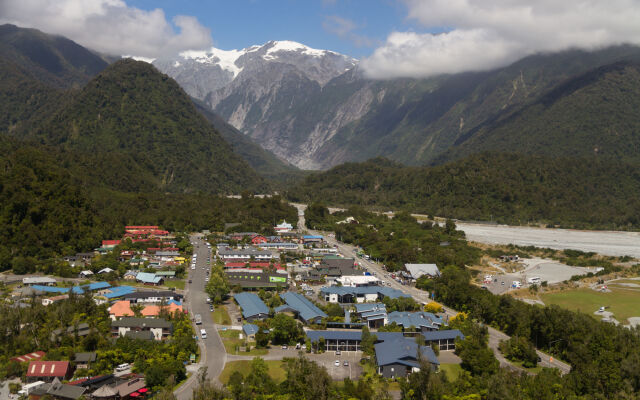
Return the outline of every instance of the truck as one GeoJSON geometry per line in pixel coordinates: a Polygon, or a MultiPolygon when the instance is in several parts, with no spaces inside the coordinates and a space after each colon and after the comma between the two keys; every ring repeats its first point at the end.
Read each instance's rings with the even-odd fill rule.
{"type": "Polygon", "coordinates": [[[196,314],[194,317],[194,322],[195,320],[196,325],[202,324],[202,318],[200,314],[196,314]]]}

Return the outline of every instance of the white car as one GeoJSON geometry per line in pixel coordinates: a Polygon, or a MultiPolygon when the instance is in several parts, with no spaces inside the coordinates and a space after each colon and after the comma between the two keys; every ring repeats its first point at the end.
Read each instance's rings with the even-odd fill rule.
{"type": "Polygon", "coordinates": [[[334,366],[338,367],[340,366],[340,362],[339,360],[335,360],[334,365],[334,366]]]}

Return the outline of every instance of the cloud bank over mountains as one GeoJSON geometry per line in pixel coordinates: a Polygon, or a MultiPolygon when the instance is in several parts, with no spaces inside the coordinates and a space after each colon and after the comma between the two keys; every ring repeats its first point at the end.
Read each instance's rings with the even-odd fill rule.
{"type": "Polygon", "coordinates": [[[640,44],[640,1],[636,0],[469,0],[403,0],[408,9],[408,18],[417,22],[428,31],[443,31],[443,33],[391,32],[382,46],[376,49],[371,56],[363,60],[361,66],[370,78],[425,77],[446,73],[486,70],[507,65],[527,55],[542,52],[553,52],[573,48],[592,49],[623,43],[640,44]]]}
{"type": "Polygon", "coordinates": [[[201,25],[194,16],[176,16],[172,21],[168,21],[163,10],[159,9],[148,11],[128,6],[123,0],[1,0],[0,5],[0,22],[11,23],[23,27],[33,27],[48,33],[60,34],[73,40],[82,45],[101,52],[114,55],[128,54],[150,58],[154,58],[165,54],[175,54],[183,50],[208,48],[212,45],[211,33],[209,29],[201,25]]]}

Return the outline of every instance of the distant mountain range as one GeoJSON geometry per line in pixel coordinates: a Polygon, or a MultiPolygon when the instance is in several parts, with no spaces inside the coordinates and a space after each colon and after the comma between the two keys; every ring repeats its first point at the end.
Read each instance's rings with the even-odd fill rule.
{"type": "MultiPolygon", "coordinates": [[[[408,165],[422,165],[441,162],[480,150],[504,150],[498,143],[509,143],[510,150],[547,154],[552,146],[554,154],[583,155],[608,146],[594,141],[568,140],[565,146],[553,141],[571,134],[571,126],[579,126],[580,112],[568,113],[560,126],[546,125],[545,132],[533,132],[523,117],[551,97],[570,95],[571,81],[576,82],[608,65],[640,61],[640,48],[632,46],[616,46],[592,52],[575,50],[530,56],[507,67],[488,72],[448,75],[427,79],[398,79],[383,81],[366,79],[354,59],[325,50],[317,50],[292,42],[269,42],[264,45],[237,51],[186,52],[174,58],[154,61],[154,65],[177,80],[190,95],[201,100],[232,125],[284,160],[305,169],[324,169],[348,161],[361,161],[372,157],[385,156],[408,165]],[[523,129],[529,133],[526,141],[521,133],[523,129]]],[[[623,96],[636,95],[617,85],[608,89],[623,96]]],[[[607,134],[602,124],[587,128],[594,135],[607,134]]],[[[616,130],[618,138],[632,133],[628,125],[616,130]]],[[[606,111],[605,120],[616,119],[616,108],[606,111]]],[[[537,117],[545,119],[546,108],[537,108],[537,117]]],[[[588,114],[597,119],[598,108],[588,114]]],[[[637,114],[624,116],[637,121],[637,114]]]]}

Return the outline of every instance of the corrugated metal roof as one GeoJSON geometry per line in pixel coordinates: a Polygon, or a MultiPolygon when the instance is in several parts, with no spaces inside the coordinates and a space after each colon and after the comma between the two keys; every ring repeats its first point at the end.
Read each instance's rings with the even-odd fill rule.
{"type": "Polygon", "coordinates": [[[366,313],[374,311],[381,311],[386,312],[386,307],[384,303],[357,303],[356,305],[355,303],[356,313],[366,313]]]}
{"type": "Polygon", "coordinates": [[[109,299],[119,297],[130,294],[135,292],[136,288],[129,286],[115,286],[117,287],[112,287],[109,289],[112,293],[103,294],[103,296],[109,299]]]}
{"type": "Polygon", "coordinates": [[[253,324],[246,324],[244,325],[243,326],[243,330],[246,335],[253,335],[259,331],[259,327],[257,325],[253,324]]]}
{"type": "MultiPolygon", "coordinates": [[[[326,340],[361,340],[362,330],[327,331],[329,330],[309,330],[305,332],[307,336],[312,342],[317,342],[321,336],[326,340]]],[[[373,332],[377,337],[381,341],[391,340],[404,337],[403,336],[402,332],[373,332]]]]}
{"type": "Polygon", "coordinates": [[[412,326],[416,328],[425,327],[433,329],[438,329],[443,322],[442,319],[431,313],[425,312],[400,312],[396,311],[388,314],[388,322],[390,323],[394,322],[398,325],[408,328],[412,326]]]}
{"type": "Polygon", "coordinates": [[[463,333],[460,330],[455,329],[451,330],[443,330],[426,332],[422,333],[426,341],[435,340],[453,339],[457,338],[464,339],[465,337],[463,333]]]}
{"type": "Polygon", "coordinates": [[[136,276],[136,280],[142,281],[144,283],[159,283],[162,278],[161,276],[157,276],[155,273],[139,272],[136,276]]]}
{"type": "Polygon", "coordinates": [[[242,309],[242,313],[243,317],[247,318],[263,314],[267,315],[269,313],[269,309],[264,303],[256,294],[247,292],[242,292],[233,296],[242,309]]]}
{"type": "Polygon", "coordinates": [[[428,346],[419,346],[413,338],[403,338],[392,340],[387,340],[375,345],[376,359],[378,366],[393,364],[402,364],[415,367],[419,367],[418,352],[431,363],[436,364],[440,364],[432,349],[428,346]]]}
{"type": "Polygon", "coordinates": [[[418,279],[420,277],[424,275],[437,276],[441,274],[436,264],[405,264],[405,268],[409,271],[414,279],[418,279]]]}
{"type": "Polygon", "coordinates": [[[315,319],[319,317],[321,318],[328,317],[325,313],[312,303],[308,299],[302,295],[298,293],[292,292],[286,292],[280,295],[280,296],[289,306],[297,311],[303,320],[308,321],[315,319]]]}
{"type": "Polygon", "coordinates": [[[358,296],[356,295],[377,294],[379,298],[387,297],[394,298],[405,297],[409,297],[411,296],[399,290],[388,287],[380,286],[351,287],[338,286],[321,287],[321,292],[327,294],[337,294],[341,296],[347,295],[358,296]]]}

